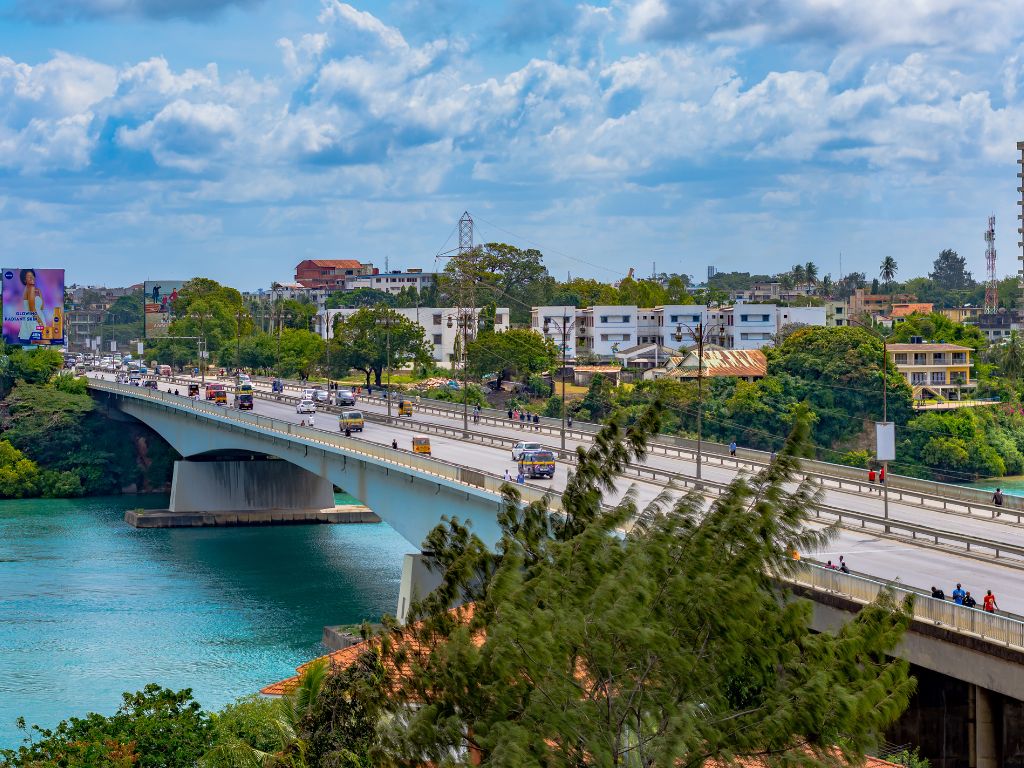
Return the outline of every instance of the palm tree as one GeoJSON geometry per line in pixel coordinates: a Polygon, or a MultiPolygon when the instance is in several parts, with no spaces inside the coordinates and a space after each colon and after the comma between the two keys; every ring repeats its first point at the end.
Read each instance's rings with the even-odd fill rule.
{"type": "Polygon", "coordinates": [[[879,275],[887,286],[891,285],[898,271],[897,261],[891,256],[885,256],[882,262],[879,275]]]}
{"type": "Polygon", "coordinates": [[[831,274],[827,274],[820,280],[820,292],[823,297],[827,298],[831,298],[835,287],[832,279],[831,274]]]}
{"type": "Polygon", "coordinates": [[[792,277],[794,284],[798,285],[803,284],[806,280],[805,271],[803,265],[798,264],[793,266],[790,273],[792,277]]]}
{"type": "Polygon", "coordinates": [[[812,285],[817,284],[818,268],[813,262],[809,261],[804,265],[804,274],[806,282],[812,285]]]}
{"type": "Polygon", "coordinates": [[[1024,340],[1019,335],[1017,331],[1011,331],[1010,338],[1005,344],[1000,356],[999,363],[1003,375],[1016,383],[1024,374],[1024,340]]]}

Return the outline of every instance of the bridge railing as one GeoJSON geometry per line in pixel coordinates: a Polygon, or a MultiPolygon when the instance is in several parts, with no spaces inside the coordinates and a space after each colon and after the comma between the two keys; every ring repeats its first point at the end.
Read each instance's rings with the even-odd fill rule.
{"type": "MultiPolygon", "coordinates": [[[[200,413],[216,422],[238,425],[275,438],[283,437],[358,458],[368,459],[380,464],[397,465],[458,484],[479,488],[499,498],[504,481],[501,477],[440,459],[329,432],[262,415],[230,408],[161,391],[94,380],[91,384],[94,388],[138,400],[155,402],[178,411],[200,413]]],[[[549,507],[556,510],[561,508],[561,493],[527,485],[517,485],[521,498],[527,503],[547,499],[549,507]]]]}
{"type": "Polygon", "coordinates": [[[952,601],[936,599],[921,591],[908,587],[871,579],[863,576],[851,574],[808,563],[801,563],[794,575],[783,580],[821,592],[837,594],[863,604],[872,603],[884,589],[891,589],[899,602],[909,595],[914,598],[913,616],[916,620],[944,627],[963,634],[975,636],[999,644],[1024,649],[1024,622],[1017,618],[958,605],[952,601]]]}

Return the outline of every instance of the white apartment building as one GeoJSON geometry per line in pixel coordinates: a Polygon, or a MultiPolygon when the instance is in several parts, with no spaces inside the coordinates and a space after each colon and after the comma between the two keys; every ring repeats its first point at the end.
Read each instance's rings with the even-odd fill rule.
{"type": "Polygon", "coordinates": [[[577,337],[582,331],[583,326],[577,320],[577,308],[573,306],[544,306],[542,307],[533,307],[531,311],[531,330],[545,336],[552,341],[559,352],[560,358],[563,354],[566,359],[576,360],[577,337]]]}
{"type": "Polygon", "coordinates": [[[533,307],[530,326],[539,333],[544,333],[545,319],[548,327],[547,336],[560,348],[562,318],[570,318],[569,322],[574,324],[574,337],[568,340],[567,358],[575,358],[577,352],[611,360],[616,353],[643,344],[656,344],[677,349],[691,347],[700,326],[706,342],[726,349],[753,350],[772,345],[776,334],[784,325],[795,324],[825,326],[827,321],[826,307],[781,307],[774,304],[751,304],[739,303],[730,307],[708,307],[701,305],[669,305],[651,308],[632,306],[597,306],[586,308],[555,306],[533,307]]]}
{"type": "Polygon", "coordinates": [[[430,272],[425,272],[420,269],[409,269],[405,271],[398,270],[377,274],[347,277],[345,281],[345,291],[352,291],[362,288],[370,288],[396,295],[406,288],[414,288],[420,291],[435,285],[436,273],[430,272]]]}
{"type": "MultiPolygon", "coordinates": [[[[433,347],[433,359],[437,362],[451,363],[455,353],[455,340],[462,332],[458,322],[461,310],[452,307],[444,308],[421,307],[417,308],[394,308],[392,310],[424,328],[427,342],[433,347]]],[[[348,318],[358,312],[359,308],[326,309],[315,317],[315,329],[324,339],[328,339],[328,330],[332,328],[337,317],[348,318]]],[[[502,332],[509,329],[509,309],[505,307],[496,308],[493,331],[502,332]]],[[[470,322],[469,339],[475,338],[482,309],[461,309],[463,316],[473,314],[470,322]]]]}

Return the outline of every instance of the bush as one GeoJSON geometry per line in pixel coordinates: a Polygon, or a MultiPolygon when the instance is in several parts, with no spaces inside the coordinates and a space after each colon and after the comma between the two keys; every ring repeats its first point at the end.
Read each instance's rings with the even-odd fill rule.
{"type": "Polygon", "coordinates": [[[34,497],[38,493],[39,475],[39,469],[36,463],[27,458],[7,440],[1,440],[0,445],[0,498],[15,498],[34,497]]]}

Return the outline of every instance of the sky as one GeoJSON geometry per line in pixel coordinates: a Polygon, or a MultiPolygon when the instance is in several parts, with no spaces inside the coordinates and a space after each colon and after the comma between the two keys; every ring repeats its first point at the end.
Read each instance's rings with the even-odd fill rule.
{"type": "Polygon", "coordinates": [[[616,280],[627,273],[682,272],[702,279],[708,267],[766,273],[814,260],[821,274],[860,271],[874,277],[885,254],[896,257],[902,279],[926,273],[940,249],[955,248],[982,277],[987,217],[995,214],[1000,276],[1017,271],[1017,142],[1024,134],[1024,0],[616,0],[575,3],[558,0],[287,0],[0,0],[0,250],[5,267],[65,267],[68,283],[117,285],[204,275],[245,290],[292,280],[295,264],[305,258],[354,258],[393,268],[441,268],[463,210],[474,216],[476,240],[540,248],[553,275],[616,280]]]}

